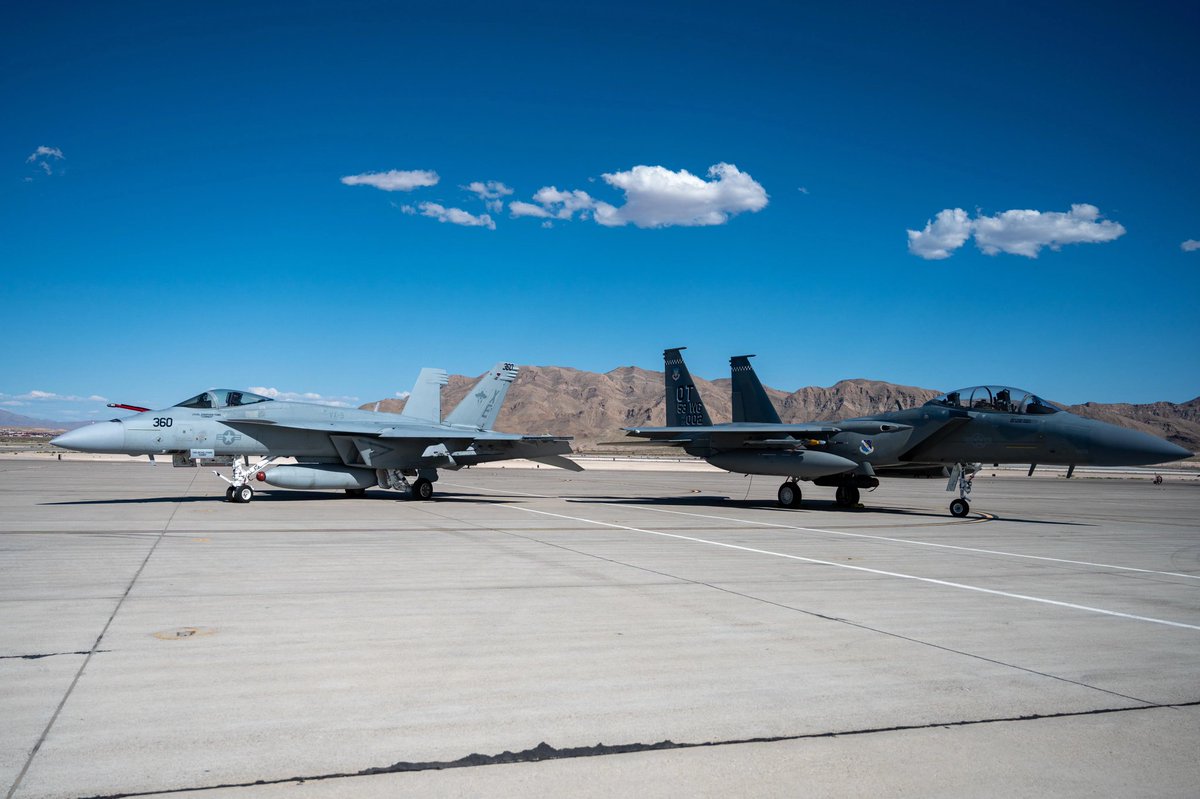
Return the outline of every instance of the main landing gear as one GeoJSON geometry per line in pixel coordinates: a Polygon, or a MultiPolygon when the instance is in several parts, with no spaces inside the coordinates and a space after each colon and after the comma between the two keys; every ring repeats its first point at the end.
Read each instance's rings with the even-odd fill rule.
{"type": "Polygon", "coordinates": [[[402,470],[390,469],[380,473],[380,486],[406,492],[410,499],[423,501],[432,499],[434,491],[432,480],[420,473],[424,472],[437,479],[436,470],[421,470],[417,475],[417,479],[410,483],[407,477],[413,474],[405,475],[402,470]]]}
{"type": "Polygon", "coordinates": [[[859,488],[853,485],[842,485],[837,487],[835,494],[835,502],[838,507],[848,508],[858,506],[860,501],[860,492],[859,488]]]}
{"type": "Polygon", "coordinates": [[[779,505],[786,508],[796,508],[800,507],[802,499],[802,492],[796,480],[789,480],[781,485],[777,493],[779,505]]]}
{"type": "MultiPolygon", "coordinates": [[[[780,506],[791,509],[801,507],[802,493],[797,480],[792,479],[782,484],[778,490],[778,502],[780,506]]],[[[860,490],[857,486],[844,484],[837,486],[835,496],[837,506],[845,508],[858,507],[860,500],[860,490]]]]}
{"type": "Polygon", "coordinates": [[[433,486],[430,480],[420,477],[410,485],[410,498],[414,500],[430,500],[433,495],[433,486]]]}

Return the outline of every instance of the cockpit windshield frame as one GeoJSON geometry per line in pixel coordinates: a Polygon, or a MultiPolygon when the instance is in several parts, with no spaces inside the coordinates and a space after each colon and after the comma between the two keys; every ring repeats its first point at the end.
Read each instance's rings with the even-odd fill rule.
{"type": "Polygon", "coordinates": [[[1025,390],[1008,386],[984,385],[964,388],[941,395],[927,402],[926,405],[947,407],[980,412],[1006,413],[1017,415],[1047,415],[1061,412],[1061,408],[1025,390]]]}
{"type": "Polygon", "coordinates": [[[214,409],[239,407],[273,401],[272,398],[256,394],[248,391],[224,389],[215,389],[198,394],[171,407],[195,409],[214,409]]]}

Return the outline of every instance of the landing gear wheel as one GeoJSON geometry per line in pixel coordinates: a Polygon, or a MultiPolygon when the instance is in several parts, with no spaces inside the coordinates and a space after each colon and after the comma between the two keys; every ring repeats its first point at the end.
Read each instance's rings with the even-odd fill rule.
{"type": "Polygon", "coordinates": [[[244,503],[249,503],[253,498],[253,489],[248,485],[241,485],[243,486],[233,488],[233,498],[235,502],[244,503]]]}
{"type": "Polygon", "coordinates": [[[427,479],[423,478],[419,478],[411,485],[411,498],[415,500],[428,500],[432,498],[433,494],[433,484],[427,479]]]}
{"type": "Polygon", "coordinates": [[[238,501],[234,498],[234,492],[235,490],[233,486],[229,486],[226,490],[225,494],[227,502],[234,502],[238,501]]]}
{"type": "Polygon", "coordinates": [[[802,499],[802,493],[797,483],[788,481],[781,485],[778,491],[778,501],[781,506],[787,508],[796,508],[800,506],[802,499]]]}
{"type": "Polygon", "coordinates": [[[838,506],[843,507],[854,507],[858,505],[860,501],[860,491],[856,486],[848,485],[838,486],[835,495],[835,501],[838,506]]]}
{"type": "Polygon", "coordinates": [[[366,496],[366,488],[352,488],[350,489],[345,489],[345,493],[348,497],[357,498],[361,498],[366,496]]]}
{"type": "Polygon", "coordinates": [[[960,518],[966,517],[971,509],[966,499],[956,499],[950,503],[950,511],[953,516],[960,518]]]}

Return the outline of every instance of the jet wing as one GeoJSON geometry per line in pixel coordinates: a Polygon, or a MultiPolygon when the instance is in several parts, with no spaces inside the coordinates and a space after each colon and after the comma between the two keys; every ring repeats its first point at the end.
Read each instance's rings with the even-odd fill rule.
{"type": "Polygon", "coordinates": [[[698,443],[718,448],[737,448],[742,447],[772,449],[795,448],[812,439],[826,439],[841,433],[841,428],[832,425],[804,424],[735,423],[726,425],[623,428],[629,437],[649,439],[646,443],[667,446],[685,446],[698,443]]]}
{"type": "Polygon", "coordinates": [[[630,428],[621,428],[630,436],[655,439],[670,438],[688,438],[703,436],[734,434],[743,436],[776,437],[783,435],[826,436],[841,432],[842,428],[830,425],[808,424],[777,424],[738,423],[725,425],[630,428]]]}
{"type": "Polygon", "coordinates": [[[489,434],[432,425],[418,425],[410,427],[384,426],[376,423],[364,422],[297,420],[280,421],[261,418],[225,418],[220,421],[228,425],[270,426],[276,429],[288,429],[327,433],[333,435],[364,436],[432,443],[447,442],[468,442],[489,434]]]}
{"type": "Polygon", "coordinates": [[[558,436],[534,436],[489,432],[483,432],[476,437],[469,447],[461,451],[452,452],[451,456],[459,466],[466,466],[493,461],[520,458],[574,471],[583,471],[583,467],[563,456],[571,454],[570,437],[558,436]]]}

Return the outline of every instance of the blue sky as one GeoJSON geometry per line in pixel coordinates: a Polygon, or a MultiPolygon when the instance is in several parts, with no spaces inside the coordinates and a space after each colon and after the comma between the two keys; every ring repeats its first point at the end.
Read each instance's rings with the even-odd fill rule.
{"type": "Polygon", "coordinates": [[[941,390],[982,383],[1013,383],[1062,402],[1188,400],[1200,393],[1200,250],[1183,246],[1200,238],[1200,115],[1194,97],[1200,70],[1196,6],[1133,8],[1119,4],[908,5],[760,3],[457,4],[447,10],[382,3],[7,4],[0,46],[0,261],[5,291],[0,407],[39,418],[108,418],[98,397],[161,407],[209,386],[257,387],[359,403],[406,391],[422,365],[475,375],[499,359],[600,371],[631,364],[657,370],[663,347],[684,345],[694,374],[724,377],[729,355],[754,352],[763,382],[788,390],[860,376],[941,390]],[[490,180],[504,185],[489,200],[463,187],[490,180]]]}

